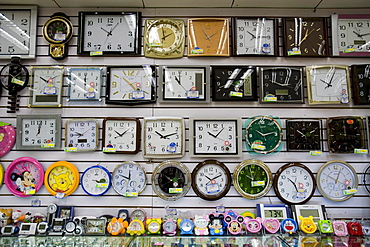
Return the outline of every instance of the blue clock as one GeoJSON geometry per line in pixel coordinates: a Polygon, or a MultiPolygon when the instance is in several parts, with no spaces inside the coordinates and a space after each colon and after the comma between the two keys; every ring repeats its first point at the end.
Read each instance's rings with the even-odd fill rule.
{"type": "Polygon", "coordinates": [[[92,196],[99,196],[105,194],[109,189],[111,185],[111,175],[109,171],[104,167],[99,165],[95,165],[88,168],[84,171],[81,177],[81,185],[84,191],[88,194],[92,196]]]}
{"type": "Polygon", "coordinates": [[[194,225],[193,221],[187,218],[184,219],[183,218],[180,224],[180,235],[192,235],[193,233],[194,225]]]}

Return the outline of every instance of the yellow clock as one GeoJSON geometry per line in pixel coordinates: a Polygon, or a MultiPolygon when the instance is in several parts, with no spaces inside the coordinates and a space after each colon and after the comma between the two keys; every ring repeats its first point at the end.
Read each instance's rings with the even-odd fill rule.
{"type": "Polygon", "coordinates": [[[4,170],[2,164],[0,164],[0,188],[3,183],[4,174],[4,170]]]}
{"type": "Polygon", "coordinates": [[[58,161],[49,166],[45,173],[44,180],[44,184],[49,192],[54,196],[62,198],[71,194],[76,190],[79,184],[79,173],[76,167],[72,163],[65,161],[58,161]]]}

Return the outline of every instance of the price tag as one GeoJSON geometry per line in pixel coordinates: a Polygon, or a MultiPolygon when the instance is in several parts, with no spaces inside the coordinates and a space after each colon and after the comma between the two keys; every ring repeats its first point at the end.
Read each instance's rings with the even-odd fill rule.
{"type": "Polygon", "coordinates": [[[104,147],[103,150],[103,152],[108,153],[115,153],[116,151],[116,149],[114,148],[108,147],[104,147]]]}
{"type": "Polygon", "coordinates": [[[91,51],[90,54],[90,56],[99,56],[103,55],[103,51],[91,51]]]}
{"type": "Polygon", "coordinates": [[[252,183],[252,187],[263,186],[265,186],[265,181],[252,181],[251,185],[252,183]]]}
{"type": "Polygon", "coordinates": [[[368,149],[356,149],[355,148],[354,153],[359,154],[368,154],[368,149]]]}
{"type": "Polygon", "coordinates": [[[313,156],[321,156],[322,155],[322,151],[310,151],[310,155],[313,156]]]}
{"type": "Polygon", "coordinates": [[[179,194],[183,192],[183,189],[181,188],[169,188],[169,193],[172,194],[179,194]]]}
{"type": "Polygon", "coordinates": [[[77,152],[77,148],[75,147],[65,147],[64,150],[66,152],[77,152]]]}

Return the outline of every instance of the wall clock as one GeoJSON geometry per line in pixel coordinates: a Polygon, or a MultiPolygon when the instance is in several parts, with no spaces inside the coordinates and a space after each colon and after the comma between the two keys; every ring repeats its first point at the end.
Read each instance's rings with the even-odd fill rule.
{"type": "Polygon", "coordinates": [[[79,173],[76,167],[72,163],[65,161],[57,161],[48,167],[45,173],[44,182],[45,186],[49,193],[58,198],[62,198],[71,195],[77,188],[79,184],[80,180],[79,173]]]}
{"type": "Polygon", "coordinates": [[[370,103],[370,64],[364,64],[360,65],[351,65],[352,78],[353,92],[353,96],[354,104],[357,105],[369,105],[370,103]]]}
{"type": "Polygon", "coordinates": [[[101,55],[115,55],[132,54],[136,55],[140,54],[140,45],[139,38],[141,18],[141,12],[79,12],[79,31],[78,54],[83,54],[92,55],[96,52],[101,52],[101,55]]]}
{"type": "Polygon", "coordinates": [[[9,152],[10,152],[14,145],[16,140],[16,132],[14,127],[7,123],[1,122],[0,120],[0,157],[1,157],[5,155],[9,152]]]}
{"type": "Polygon", "coordinates": [[[143,156],[147,158],[168,158],[183,157],[185,150],[185,127],[183,118],[175,117],[153,117],[149,118],[144,118],[143,127],[143,146],[142,148],[143,152],[143,156]]]}
{"type": "Polygon", "coordinates": [[[272,103],[276,102],[287,103],[304,103],[303,84],[303,67],[261,67],[260,70],[260,78],[261,82],[260,87],[261,88],[260,101],[262,103],[272,103]]]}
{"type": "Polygon", "coordinates": [[[31,149],[40,150],[56,150],[60,149],[61,145],[61,115],[17,115],[17,128],[18,132],[17,139],[17,149],[22,150],[27,150],[31,149]]]}
{"type": "Polygon", "coordinates": [[[343,161],[337,160],[333,160],[328,162],[321,166],[318,172],[316,177],[317,185],[318,189],[323,196],[330,200],[339,202],[347,200],[353,196],[357,192],[358,184],[358,179],[357,174],[354,168],[349,164],[343,161]]]}
{"type": "Polygon", "coordinates": [[[283,135],[282,129],[280,123],[275,119],[271,117],[267,116],[258,116],[246,122],[246,135],[245,133],[247,144],[247,148],[253,151],[261,154],[265,154],[277,151],[281,143],[283,135]]]}
{"type": "Polygon", "coordinates": [[[370,165],[369,165],[365,168],[363,176],[363,181],[362,181],[365,187],[365,188],[370,195],[370,165]]]}
{"type": "Polygon", "coordinates": [[[242,152],[241,122],[240,119],[226,119],[219,118],[215,119],[207,118],[199,118],[195,119],[191,118],[190,121],[190,151],[193,156],[201,156],[224,157],[235,157],[241,156],[242,152]]]}
{"type": "Polygon", "coordinates": [[[212,101],[256,101],[258,96],[257,93],[257,74],[256,67],[252,66],[212,66],[212,101]]]}
{"type": "Polygon", "coordinates": [[[30,94],[29,107],[62,107],[62,90],[63,80],[64,66],[51,66],[49,67],[31,67],[31,73],[33,74],[31,86],[30,90],[30,94]]]}
{"type": "Polygon", "coordinates": [[[19,56],[22,58],[35,58],[36,50],[36,43],[37,21],[37,5],[2,5],[0,12],[0,23],[2,34],[0,37],[0,59],[9,59],[13,56],[19,56]]]}
{"type": "Polygon", "coordinates": [[[313,151],[318,150],[316,151],[322,150],[322,131],[321,133],[322,125],[321,120],[308,119],[306,120],[298,120],[292,119],[294,120],[286,120],[286,132],[287,130],[286,139],[286,143],[287,151],[313,151]]]}
{"type": "Polygon", "coordinates": [[[370,56],[369,52],[370,46],[370,37],[368,36],[370,32],[370,14],[335,14],[331,16],[332,38],[333,56],[346,56],[351,57],[366,56],[370,56]]]}
{"type": "Polygon", "coordinates": [[[67,15],[61,12],[57,12],[52,15],[50,19],[45,22],[42,29],[44,39],[49,43],[49,55],[53,58],[59,60],[64,59],[68,54],[68,41],[72,38],[73,34],[73,26],[67,15]]]}
{"type": "Polygon", "coordinates": [[[354,153],[358,149],[366,149],[366,135],[365,130],[364,121],[362,117],[350,116],[343,116],[339,117],[331,117],[327,119],[328,145],[329,151],[332,153],[354,153]]]}
{"type": "Polygon", "coordinates": [[[245,198],[254,200],[263,197],[270,189],[272,185],[272,174],[269,168],[266,164],[259,160],[254,159],[250,159],[241,162],[235,169],[233,173],[233,184],[238,193],[245,198]]]}
{"type": "Polygon", "coordinates": [[[232,180],[231,175],[229,169],[225,165],[225,164],[216,160],[205,160],[197,165],[192,172],[192,187],[194,191],[197,195],[203,199],[212,201],[220,199],[225,196],[228,192],[230,188],[232,180]]]}
{"type": "Polygon", "coordinates": [[[42,166],[36,159],[29,157],[20,157],[11,162],[8,166],[5,172],[4,178],[5,184],[9,191],[16,196],[21,197],[26,197],[34,195],[42,187],[44,178],[44,170],[42,166]]]}
{"type": "Polygon", "coordinates": [[[163,92],[159,96],[160,102],[167,102],[198,103],[206,103],[210,101],[210,83],[209,79],[210,75],[209,66],[160,66],[159,70],[160,72],[159,78],[161,80],[159,92],[163,92]]]}
{"type": "Polygon", "coordinates": [[[140,131],[141,127],[140,122],[138,118],[105,118],[103,121],[103,152],[110,153],[128,153],[126,154],[138,153],[140,149],[140,131]]]}
{"type": "Polygon", "coordinates": [[[146,173],[143,167],[139,164],[135,162],[131,161],[126,161],[119,165],[115,168],[112,174],[112,185],[115,191],[119,194],[125,197],[136,197],[145,189],[147,180],[146,179],[146,173]]]}
{"type": "Polygon", "coordinates": [[[279,168],[274,178],[273,185],[274,190],[279,199],[286,204],[303,204],[309,201],[312,197],[315,191],[316,187],[316,182],[313,174],[311,170],[306,166],[302,164],[298,163],[288,163],[279,168]]]}
{"type": "Polygon", "coordinates": [[[112,180],[111,175],[108,169],[102,166],[98,165],[88,167],[81,176],[81,185],[83,190],[88,194],[92,196],[99,196],[104,194],[110,189],[111,183],[112,180]]]}
{"type": "Polygon", "coordinates": [[[154,103],[156,100],[156,95],[155,91],[156,85],[155,81],[156,75],[154,66],[145,65],[141,66],[133,66],[107,67],[107,81],[106,104],[122,104],[131,105],[149,103],[154,103]]]}
{"type": "Polygon", "coordinates": [[[325,57],[329,55],[328,48],[327,28],[326,21],[325,17],[303,17],[299,18],[283,18],[284,34],[284,56],[318,56],[325,57]]]}
{"type": "Polygon", "coordinates": [[[242,18],[233,18],[234,24],[233,34],[234,40],[234,54],[238,56],[248,55],[261,55],[278,56],[278,48],[277,19],[271,18],[242,18]]]}
{"type": "Polygon", "coordinates": [[[348,66],[336,65],[325,65],[321,66],[306,66],[307,80],[307,84],[309,104],[334,104],[349,103],[349,98],[350,92],[348,66]]]}
{"type": "Polygon", "coordinates": [[[188,56],[230,56],[229,41],[229,18],[193,18],[188,20],[188,56]]]}
{"type": "Polygon", "coordinates": [[[179,19],[159,18],[149,19],[145,20],[144,39],[144,53],[146,57],[159,58],[177,58],[182,57],[184,53],[185,41],[185,25],[183,20],[179,19]]]}
{"type": "Polygon", "coordinates": [[[71,119],[67,120],[66,125],[65,150],[73,152],[74,151],[80,152],[81,151],[95,151],[98,147],[98,121],[94,119],[84,118],[79,119],[71,119]]]}
{"type": "Polygon", "coordinates": [[[101,96],[102,78],[103,70],[102,68],[86,67],[80,67],[76,68],[68,68],[68,96],[67,101],[101,101],[101,96]]]}
{"type": "Polygon", "coordinates": [[[191,174],[188,168],[183,164],[177,161],[165,161],[156,166],[153,172],[152,179],[152,186],[155,193],[162,199],[168,201],[175,201],[186,195],[189,190],[191,186],[191,174]]]}

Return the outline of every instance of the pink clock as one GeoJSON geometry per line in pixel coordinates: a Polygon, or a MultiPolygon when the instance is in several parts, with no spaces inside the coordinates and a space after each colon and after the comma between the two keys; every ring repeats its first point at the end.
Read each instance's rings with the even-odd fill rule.
{"type": "Polygon", "coordinates": [[[247,231],[251,232],[252,233],[257,233],[261,230],[262,226],[262,219],[259,217],[254,218],[256,219],[252,219],[247,217],[246,219],[245,217],[245,222],[247,231]]]}
{"type": "Polygon", "coordinates": [[[16,196],[23,197],[32,196],[42,187],[44,178],[44,170],[42,166],[36,159],[29,157],[22,157],[17,159],[10,163],[5,172],[4,179],[6,186],[10,192],[16,196]]]}
{"type": "Polygon", "coordinates": [[[1,122],[0,123],[0,157],[4,156],[5,155],[11,150],[15,143],[16,137],[16,133],[14,127],[9,124],[1,122]]]}

